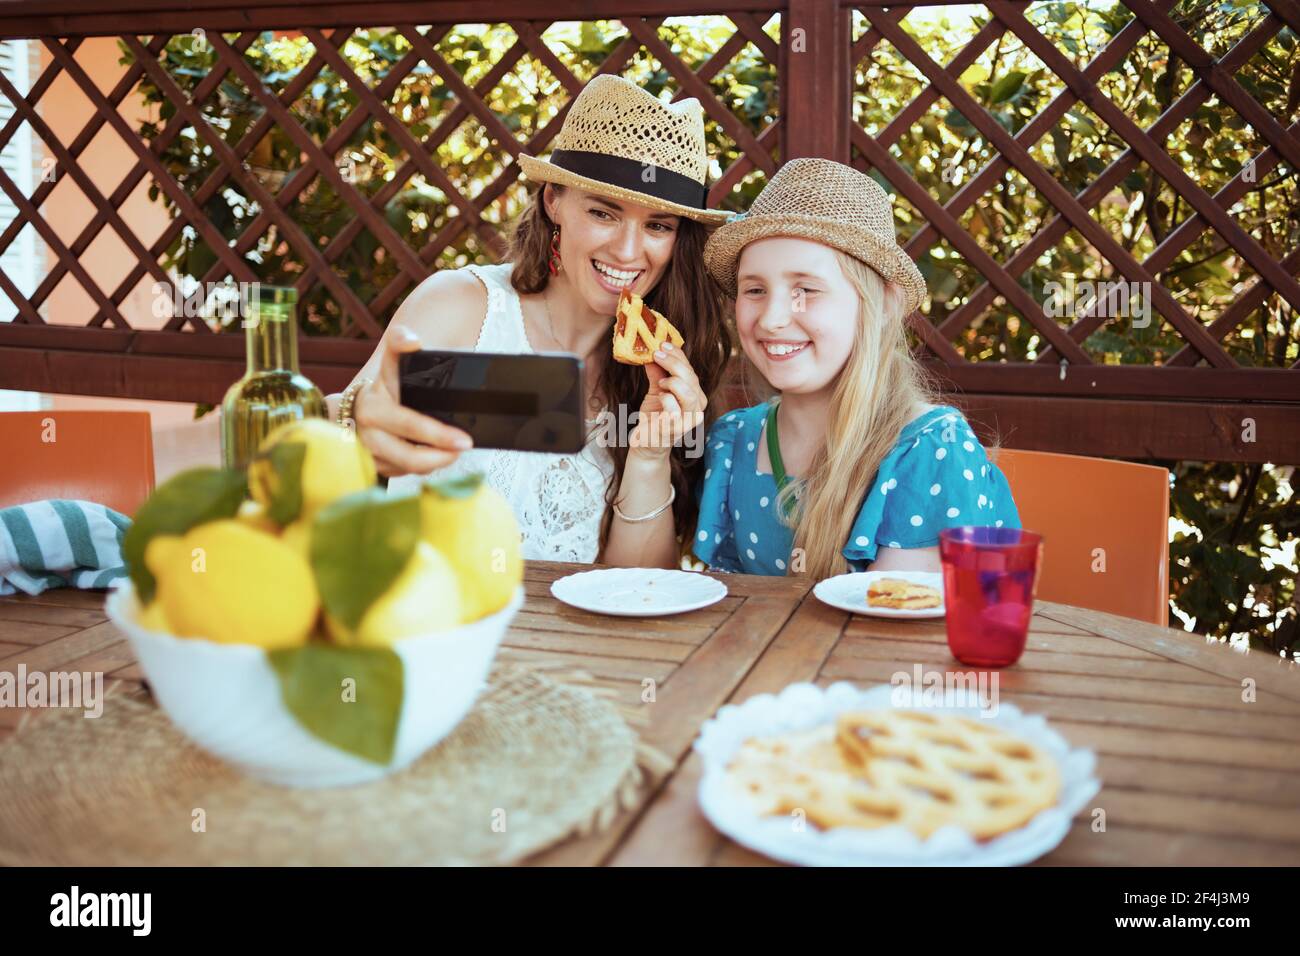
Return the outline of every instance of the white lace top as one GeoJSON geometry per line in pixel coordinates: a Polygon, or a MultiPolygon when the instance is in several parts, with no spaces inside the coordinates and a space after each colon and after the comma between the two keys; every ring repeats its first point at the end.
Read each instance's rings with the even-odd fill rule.
{"type": "MultiPolygon", "coordinates": [[[[569,455],[476,448],[462,453],[453,464],[434,471],[430,476],[447,477],[480,470],[490,485],[511,504],[522,533],[523,558],[592,563],[597,557],[606,490],[616,471],[609,449],[596,440],[603,430],[597,427],[582,452],[569,455]]],[[[497,265],[464,267],[486,285],[489,304],[474,351],[529,354],[534,352],[526,336],[520,298],[510,284],[511,262],[497,265]]],[[[415,488],[427,476],[409,475],[391,478],[387,487],[396,493],[415,488]]]]}

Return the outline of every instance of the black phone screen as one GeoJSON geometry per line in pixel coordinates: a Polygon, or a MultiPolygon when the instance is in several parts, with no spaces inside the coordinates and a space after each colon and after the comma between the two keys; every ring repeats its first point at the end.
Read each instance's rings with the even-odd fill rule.
{"type": "Polygon", "coordinates": [[[526,355],[445,350],[425,350],[400,356],[400,403],[470,433],[476,447],[564,453],[578,452],[586,445],[583,423],[583,363],[577,356],[564,353],[526,355]]]}

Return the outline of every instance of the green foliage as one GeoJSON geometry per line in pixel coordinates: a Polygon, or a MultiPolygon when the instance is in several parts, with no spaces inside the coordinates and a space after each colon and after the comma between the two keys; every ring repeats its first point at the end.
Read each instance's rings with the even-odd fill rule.
{"type": "Polygon", "coordinates": [[[1287,649],[1289,657],[1300,650],[1300,634],[1297,630],[1295,570],[1295,546],[1300,533],[1300,508],[1290,486],[1296,469],[1217,463],[1164,463],[1175,472],[1171,498],[1173,516],[1191,529],[1174,533],[1170,550],[1171,591],[1176,609],[1195,623],[1195,631],[1219,638],[1247,635],[1254,646],[1277,653],[1287,649]]]}
{"type": "MultiPolygon", "coordinates": [[[[1174,471],[1171,517],[1194,527],[1171,541],[1171,592],[1176,616],[1215,638],[1248,635],[1258,648],[1300,650],[1295,593],[1297,514],[1290,490],[1292,468],[1187,461],[1160,463],[1174,471]],[[1258,471],[1253,496],[1244,493],[1258,471]]],[[[941,96],[900,136],[891,152],[902,167],[941,203],[947,203],[999,154],[966,115],[941,96]]],[[[959,76],[972,99],[1013,136],[1045,109],[1065,86],[1016,36],[1005,32],[959,76]]],[[[1194,212],[1185,198],[1140,160],[1098,202],[1084,203],[1094,220],[1140,263],[1194,212]]],[[[1217,193],[1269,144],[1232,109],[1213,97],[1198,107],[1163,143],[1166,152],[1206,193],[1217,193]]],[[[1004,265],[1057,218],[1057,211],[1019,171],[1007,167],[957,219],[986,254],[1004,265]]],[[[1205,230],[1162,270],[1153,270],[1181,307],[1200,323],[1211,323],[1256,280],[1255,271],[1212,230],[1205,230]]],[[[1083,191],[1128,150],[1128,144],[1085,104],[1075,101],[1046,134],[1027,147],[1032,158],[1073,196],[1083,191]]],[[[1196,83],[1193,71],[1150,32],[1098,83],[1103,93],[1142,128],[1148,127],[1196,83]]],[[[1261,175],[1229,212],[1272,258],[1280,259],[1300,245],[1300,189],[1295,172],[1284,165],[1261,175]]],[[[904,106],[923,93],[930,83],[890,43],[882,41],[855,69],[855,120],[878,137],[904,106]]],[[[1123,4],[1048,3],[1029,6],[1025,16],[1080,70],[1133,18],[1123,4]]],[[[1241,365],[1287,367],[1300,359],[1300,315],[1273,293],[1222,341],[1227,352],[1241,365]]],[[[956,340],[957,350],[971,360],[1020,362],[1059,358],[1017,310],[1000,295],[956,340]]],[[[1147,326],[1115,314],[1090,334],[1082,345],[1096,363],[1162,365],[1184,347],[1184,340],[1153,307],[1147,326]]],[[[1284,127],[1300,101],[1300,48],[1291,29],[1284,29],[1232,76],[1284,127]]],[[[1116,281],[1122,276],[1072,227],[1048,243],[1020,272],[1019,281],[1033,299],[1046,303],[1048,283],[1116,281]]],[[[1220,58],[1269,14],[1265,5],[1251,1],[1183,0],[1171,14],[1196,42],[1220,58]]],[[[963,307],[987,279],[942,239],[918,260],[930,289],[929,319],[938,326],[963,307]]],[[[987,22],[987,15],[937,7],[912,10],[902,27],[937,63],[948,64],[987,22]]],[[[901,241],[907,242],[927,220],[896,194],[895,208],[901,241]]],[[[864,17],[856,14],[855,38],[868,30],[864,17]]],[[[1058,319],[1064,329],[1075,323],[1078,313],[1058,319]]]]}
{"type": "MultiPolygon", "coordinates": [[[[940,203],[948,202],[980,171],[1000,157],[997,150],[958,105],[940,96],[898,138],[892,153],[901,166],[940,203]]],[[[1002,33],[959,77],[961,87],[1007,132],[1017,134],[1065,90],[1063,82],[1012,33],[1002,33]]],[[[1174,188],[1140,159],[1098,202],[1085,203],[1095,221],[1140,263],[1196,211],[1174,188]]],[[[1201,104],[1163,143],[1166,151],[1191,179],[1212,196],[1269,143],[1218,99],[1201,104]]],[[[1002,171],[957,220],[991,259],[1005,264],[1059,214],[1019,170],[1002,165],[1002,171]]],[[[1075,101],[1038,141],[1024,144],[1033,160],[1073,196],[1083,191],[1128,150],[1128,143],[1084,103],[1075,101]]],[[[1256,277],[1253,268],[1212,230],[1205,230],[1157,274],[1182,308],[1198,321],[1211,323],[1256,277]]],[[[1196,83],[1194,72],[1148,32],[1122,62],[1099,79],[1100,91],[1141,127],[1148,127],[1196,83]]],[[[930,82],[889,43],[880,41],[855,69],[854,119],[878,137],[906,104],[924,93],[930,82]]],[[[1295,172],[1284,165],[1262,175],[1231,210],[1236,222],[1276,260],[1291,252],[1300,240],[1300,190],[1295,172]]],[[[1051,2],[1031,5],[1025,15],[1077,68],[1082,69],[1133,17],[1120,1],[1103,5],[1051,2]]],[[[1223,341],[1227,350],[1242,365],[1285,366],[1300,360],[1300,319],[1290,307],[1272,295],[1223,341]]],[[[1283,126],[1295,109],[1288,101],[1300,95],[1300,50],[1290,29],[1284,29],[1232,76],[1283,126]]],[[[960,353],[977,360],[1034,361],[1049,351],[1045,339],[1000,295],[955,343],[960,353]]],[[[1019,273],[1019,282],[1034,299],[1044,302],[1047,283],[1119,280],[1122,276],[1072,227],[1049,242],[1019,273]]],[[[1085,339],[1084,349],[1100,364],[1163,364],[1183,347],[1184,339],[1154,310],[1149,328],[1138,328],[1125,317],[1114,316],[1085,339]]],[[[1176,21],[1200,45],[1220,57],[1269,15],[1260,3],[1185,0],[1172,11],[1176,21]]],[[[960,309],[987,280],[945,241],[938,241],[918,261],[931,289],[930,320],[939,325],[960,309]]],[[[914,9],[901,26],[938,64],[949,63],[988,21],[969,7],[914,9]]],[[[904,198],[894,197],[901,239],[909,240],[927,221],[904,198]]],[[[868,30],[864,16],[855,14],[855,38],[868,30]]],[[[1058,321],[1067,329],[1076,319],[1068,314],[1058,321]]]]}
{"type": "MultiPolygon", "coordinates": [[[[421,171],[388,125],[366,115],[353,88],[328,66],[316,73],[287,109],[319,147],[360,107],[366,117],[330,155],[336,167],[415,252],[425,251],[429,270],[496,261],[482,236],[471,229],[458,229],[448,242],[443,232],[460,224],[459,197],[477,198],[505,172],[509,183],[482,211],[484,221],[503,232],[527,202],[526,187],[503,162],[504,151],[477,116],[462,109],[452,90],[423,60],[386,96],[385,105],[417,141],[438,140],[428,155],[458,195],[421,171]]],[[[304,247],[330,252],[334,274],[387,321],[413,285],[394,249],[365,227],[355,231],[356,209],[312,169],[297,141],[279,123],[267,122],[264,104],[237,78],[228,74],[200,111],[212,130],[244,158],[244,173],[273,195],[312,179],[285,208],[297,237],[270,223],[242,255],[264,283],[292,284],[311,266],[304,247]],[[260,122],[266,131],[253,142],[240,144],[260,122]]],[[[563,85],[540,61],[527,53],[483,97],[485,107],[525,145],[554,118],[570,97],[563,85]]],[[[776,118],[777,70],[750,44],[709,82],[714,92],[755,136],[776,118]]],[[[518,38],[507,25],[463,25],[439,39],[434,48],[472,88],[506,55],[518,38]]],[[[629,34],[616,20],[553,25],[545,34],[546,43],[581,80],[589,79],[629,34]]],[[[315,50],[305,37],[276,38],[268,31],[250,44],[243,57],[277,97],[306,74],[315,50]]],[[[411,44],[395,30],[356,30],[341,52],[366,86],[375,89],[411,51],[411,44]]],[[[191,197],[222,165],[204,135],[185,125],[160,153],[164,165],[191,197]]],[[[697,70],[735,30],[724,18],[712,17],[661,26],[659,35],[688,65],[697,70]]],[[[262,211],[251,190],[232,177],[201,204],[204,215],[232,243],[262,211]]],[[[218,64],[215,49],[186,34],[171,38],[161,55],[162,66],[189,96],[218,64]]],[[[202,280],[217,281],[227,276],[214,251],[191,229],[184,229],[166,252],[163,265],[202,280]]],[[[350,330],[335,293],[318,280],[300,300],[299,313],[306,334],[337,336],[350,330]]],[[[671,73],[642,49],[619,71],[656,95],[677,87],[671,73]]],[[[707,124],[714,179],[742,153],[718,123],[707,124]]],[[[144,100],[158,107],[158,119],[142,124],[142,136],[153,142],[177,111],[154,84],[141,82],[144,100]]],[[[758,194],[763,180],[753,176],[738,186],[726,205],[741,210],[758,194]]],[[[171,200],[154,185],[149,196],[173,208],[171,200]]],[[[547,147],[539,141],[532,152],[544,153],[547,147]]]]}

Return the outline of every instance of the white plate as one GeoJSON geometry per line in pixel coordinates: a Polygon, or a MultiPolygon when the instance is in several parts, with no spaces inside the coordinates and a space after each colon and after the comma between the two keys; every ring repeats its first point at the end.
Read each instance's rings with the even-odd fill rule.
{"type": "Polygon", "coordinates": [[[1053,850],[1067,835],[1073,817],[1088,805],[1102,786],[1094,775],[1096,756],[1090,750],[1074,748],[1039,715],[1023,715],[1016,706],[999,701],[994,714],[981,718],[979,706],[927,707],[923,709],[987,720],[994,725],[1036,745],[1057,761],[1062,786],[1055,805],[1039,812],[1026,825],[982,844],[957,827],[945,827],[923,840],[900,825],[872,830],[842,827],[823,832],[809,825],[797,830],[785,816],[760,816],[748,797],[726,774],[725,767],[739,747],[748,739],[807,729],[834,721],[839,712],[856,709],[875,709],[921,702],[919,687],[914,698],[904,686],[879,685],[865,690],[841,681],[825,689],[805,682],[788,685],[779,695],[759,694],[737,705],[723,706],[715,717],[705,722],[693,747],[703,760],[703,776],[697,796],[703,813],[718,830],[740,844],[775,859],[802,865],[853,866],[937,865],[966,866],[1008,866],[1029,862],[1053,850]]]}
{"type": "Polygon", "coordinates": [[[828,605],[858,614],[889,618],[926,619],[944,617],[945,607],[942,600],[943,586],[942,574],[938,572],[906,571],[869,571],[845,574],[820,581],[814,588],[814,595],[828,605]],[[867,602],[867,592],[871,582],[879,578],[896,578],[937,588],[941,594],[941,603],[937,608],[917,609],[897,609],[869,606],[867,602]]]}
{"type": "Polygon", "coordinates": [[[645,568],[610,568],[578,573],[561,578],[552,583],[551,592],[558,600],[580,609],[608,615],[640,617],[652,617],[682,613],[712,605],[727,595],[727,587],[722,583],[701,573],[676,570],[645,568]]]}

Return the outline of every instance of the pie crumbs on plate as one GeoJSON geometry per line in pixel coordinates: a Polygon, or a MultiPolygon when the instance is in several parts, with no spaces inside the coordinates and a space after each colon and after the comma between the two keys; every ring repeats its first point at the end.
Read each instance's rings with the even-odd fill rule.
{"type": "Polygon", "coordinates": [[[781,735],[747,740],[728,763],[727,774],[764,816],[788,815],[801,810],[808,822],[823,830],[844,827],[871,829],[902,824],[923,840],[945,825],[956,825],[978,840],[987,840],[1023,826],[1037,813],[1055,804],[1062,786],[1055,760],[1032,744],[984,722],[970,718],[918,711],[884,709],[841,713],[835,723],[781,735]]]}
{"type": "Polygon", "coordinates": [[[937,588],[896,578],[876,578],[868,585],[867,606],[895,609],[922,609],[939,607],[942,602],[941,592],[937,588]]]}

